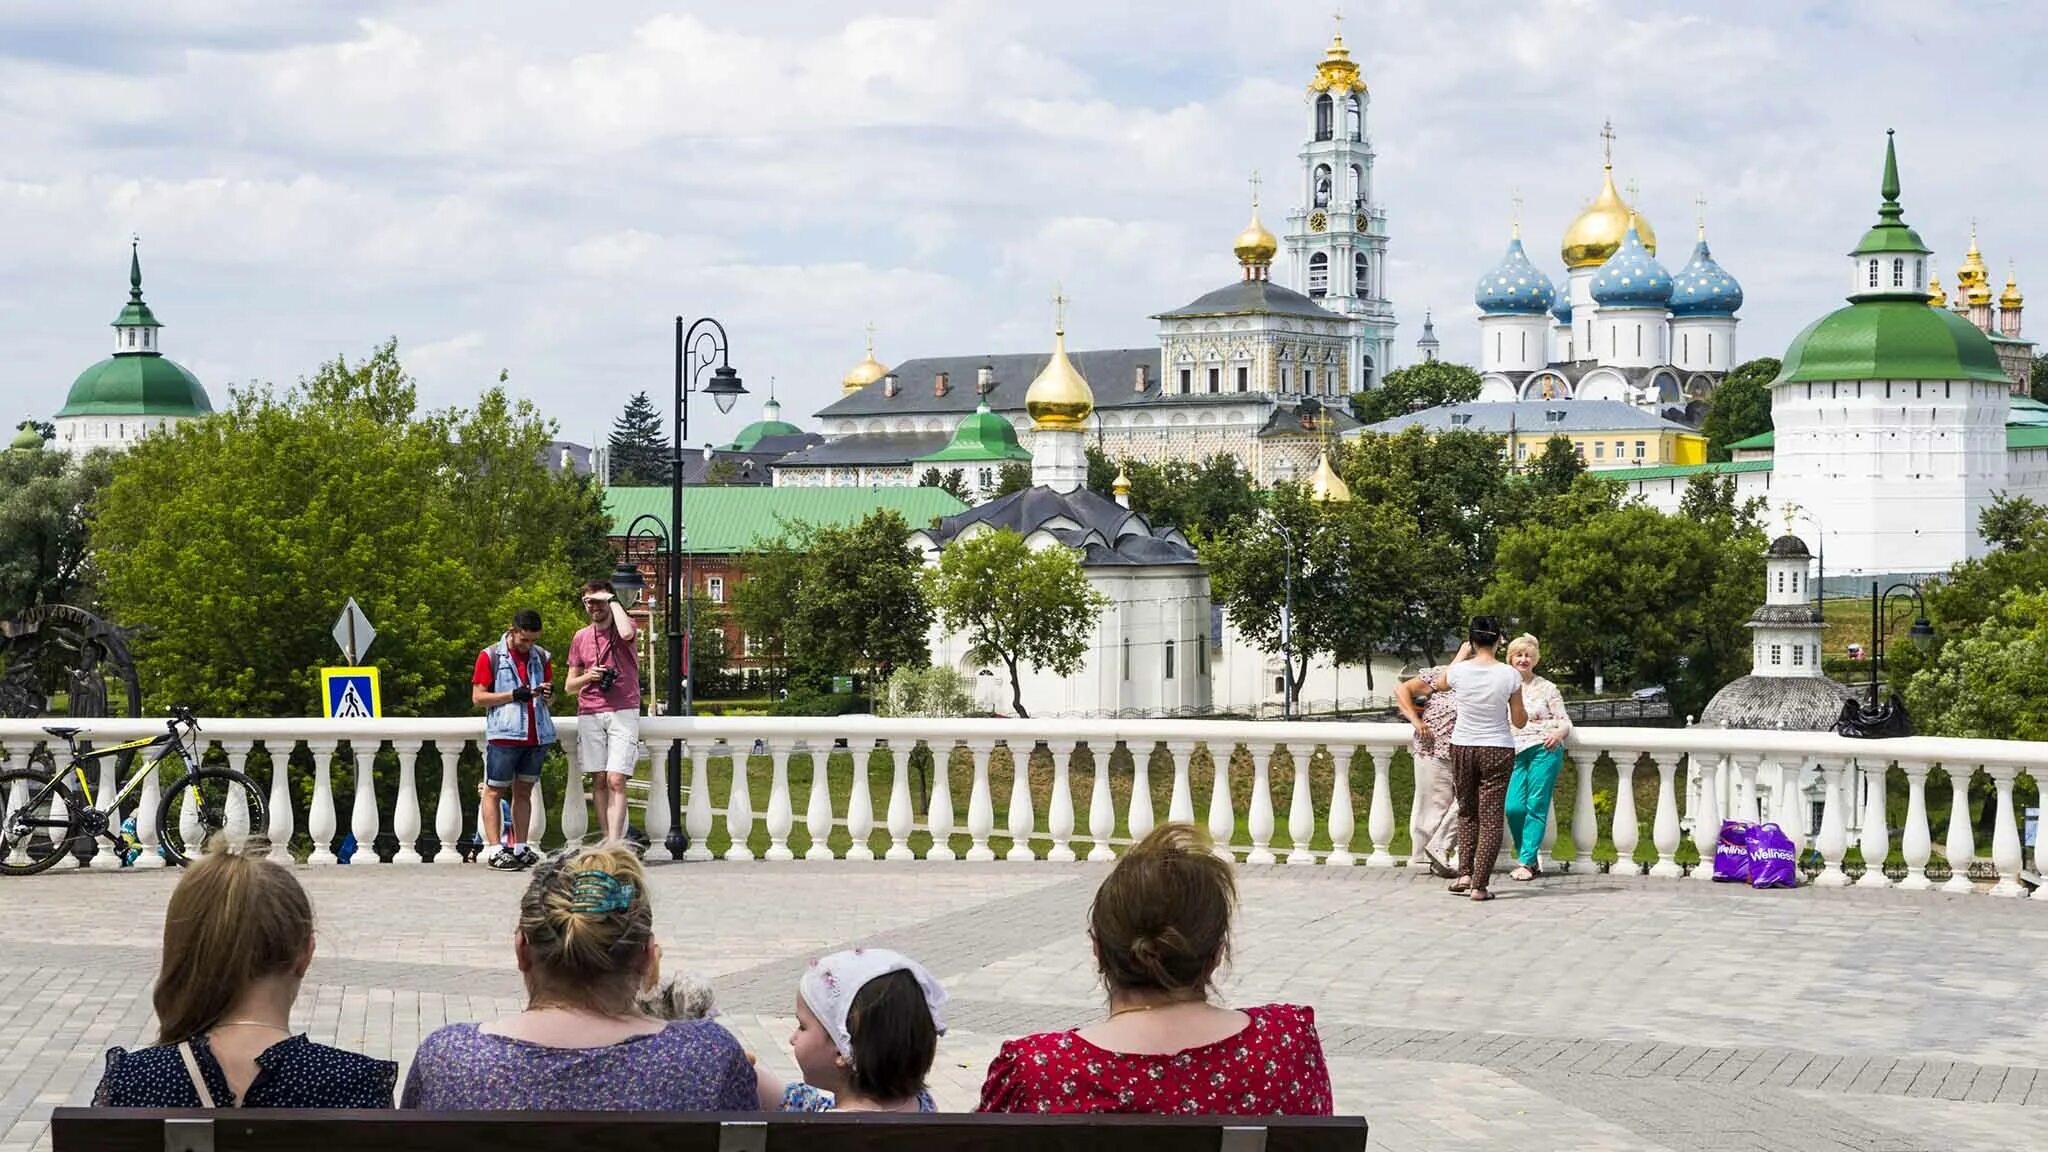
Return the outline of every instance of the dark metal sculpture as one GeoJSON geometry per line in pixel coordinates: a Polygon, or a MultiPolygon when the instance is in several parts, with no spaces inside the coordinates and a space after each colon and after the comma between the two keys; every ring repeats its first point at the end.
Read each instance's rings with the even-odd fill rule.
{"type": "Polygon", "coordinates": [[[126,630],[84,609],[66,604],[46,604],[30,607],[11,620],[0,622],[0,718],[28,718],[42,715],[48,708],[47,688],[60,677],[69,698],[69,715],[76,717],[108,716],[112,682],[117,679],[124,690],[126,714],[133,719],[141,717],[141,692],[126,630]]]}

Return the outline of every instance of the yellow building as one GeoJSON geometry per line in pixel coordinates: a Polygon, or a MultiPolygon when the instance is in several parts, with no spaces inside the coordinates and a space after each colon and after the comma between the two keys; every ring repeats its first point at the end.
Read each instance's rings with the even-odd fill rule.
{"type": "Polygon", "coordinates": [[[1462,429],[1502,436],[1509,459],[1521,464],[1541,453],[1552,436],[1564,436],[1591,470],[1705,464],[1707,438],[1695,429],[1619,401],[1577,400],[1568,402],[1518,401],[1475,402],[1435,407],[1367,426],[1363,431],[1395,433],[1417,426],[1435,432],[1462,429]]]}

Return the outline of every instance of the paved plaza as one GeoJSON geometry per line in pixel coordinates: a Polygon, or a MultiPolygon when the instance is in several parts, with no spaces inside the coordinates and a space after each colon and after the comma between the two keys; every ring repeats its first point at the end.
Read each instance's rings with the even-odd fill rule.
{"type": "MultiPolygon", "coordinates": [[[[1449,898],[1425,875],[1279,867],[1242,870],[1243,913],[1225,995],[1236,1004],[1288,999],[1315,1006],[1341,1110],[1369,1116],[1374,1149],[1663,1150],[2003,1149],[2048,1146],[2048,908],[2026,901],[1869,891],[1756,892],[1701,883],[1593,876],[1502,886],[1502,898],[1484,907],[1449,898]]],[[[798,971],[809,956],[854,943],[888,945],[918,956],[938,973],[954,999],[932,1086],[943,1108],[971,1109],[985,1066],[1003,1037],[1100,1018],[1083,920],[1105,866],[835,863],[658,866],[651,881],[667,966],[712,977],[724,1019],[760,1057],[793,1076],[787,1045],[798,971]]],[[[317,1040],[405,1061],[421,1037],[444,1022],[493,1018],[522,1004],[509,941],[521,878],[470,867],[337,867],[302,872],[321,920],[318,950],[296,1021],[317,1040]]],[[[0,1150],[45,1146],[48,1109],[89,1100],[107,1045],[138,1046],[153,1032],[150,998],[164,900],[176,876],[72,872],[0,884],[0,1150]]]]}

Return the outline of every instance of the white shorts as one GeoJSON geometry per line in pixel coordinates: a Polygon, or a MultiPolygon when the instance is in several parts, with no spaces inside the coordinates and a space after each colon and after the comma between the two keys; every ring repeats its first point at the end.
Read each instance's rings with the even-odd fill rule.
{"type": "Polygon", "coordinates": [[[638,712],[604,711],[579,714],[577,719],[579,756],[582,773],[589,774],[602,771],[630,777],[634,774],[639,752],[639,718],[638,712]]]}

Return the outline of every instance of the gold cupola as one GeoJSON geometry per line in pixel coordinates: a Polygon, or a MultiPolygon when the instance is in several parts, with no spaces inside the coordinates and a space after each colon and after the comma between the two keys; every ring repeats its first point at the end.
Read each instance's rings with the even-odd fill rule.
{"type": "Polygon", "coordinates": [[[1561,246],[1561,255],[1568,268],[1597,266],[1619,250],[1633,217],[1640,239],[1651,256],[1657,252],[1656,235],[1648,220],[1626,203],[1615,187],[1611,157],[1612,125],[1603,124],[1602,135],[1605,145],[1605,163],[1602,187],[1592,203],[1567,227],[1561,246]]]}
{"type": "Polygon", "coordinates": [[[1948,307],[1948,301],[1937,271],[1930,279],[1928,304],[1937,309],[1948,307]]]}
{"type": "Polygon", "coordinates": [[[1988,305],[1992,299],[1988,270],[1979,247],[1976,227],[1973,221],[1970,246],[1957,273],[1958,295],[1970,305],[1988,305]]]}
{"type": "Polygon", "coordinates": [[[1999,307],[2003,310],[2016,310],[2022,308],[2024,300],[2016,280],[2016,273],[2009,271],[2008,279],[2004,288],[1998,298],[1999,307]]]}
{"type": "Polygon", "coordinates": [[[1034,423],[1034,430],[1082,431],[1094,407],[1092,388],[1070,361],[1064,343],[1063,316],[1056,326],[1055,348],[1048,363],[1033,381],[1026,392],[1025,406],[1034,423]]]}
{"type": "Polygon", "coordinates": [[[1309,91],[1318,93],[1332,91],[1364,92],[1368,89],[1362,78],[1359,65],[1352,59],[1339,31],[1335,34],[1309,85],[1309,91]]]}
{"type": "Polygon", "coordinates": [[[1258,178],[1255,172],[1252,177],[1253,195],[1250,221],[1233,242],[1233,251],[1244,270],[1245,280],[1262,280],[1268,278],[1270,266],[1278,250],[1278,239],[1259,221],[1258,178]]]}
{"type": "Polygon", "coordinates": [[[1346,483],[1331,465],[1328,452],[1324,451],[1319,455],[1318,464],[1310,479],[1309,488],[1310,499],[1318,504],[1347,503],[1353,498],[1346,483]]]}
{"type": "Polygon", "coordinates": [[[875,359],[873,338],[874,327],[871,323],[868,327],[867,352],[865,358],[846,373],[842,380],[842,391],[844,395],[851,395],[880,380],[887,374],[887,368],[875,359]]]}

